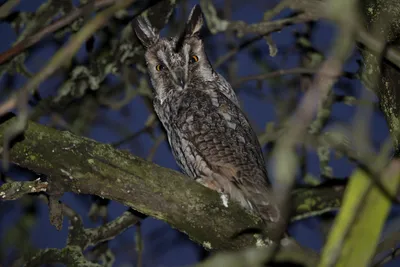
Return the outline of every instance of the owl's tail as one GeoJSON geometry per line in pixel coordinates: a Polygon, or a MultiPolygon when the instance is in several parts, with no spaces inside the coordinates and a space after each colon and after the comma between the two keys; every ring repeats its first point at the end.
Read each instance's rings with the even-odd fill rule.
{"type": "Polygon", "coordinates": [[[228,193],[232,199],[239,202],[243,207],[255,213],[261,217],[266,224],[271,223],[278,223],[282,217],[274,199],[272,189],[265,184],[260,182],[253,182],[256,181],[260,181],[264,180],[264,177],[259,177],[256,179],[251,180],[251,179],[246,180],[237,178],[237,169],[226,164],[222,165],[215,163],[213,165],[215,172],[210,176],[206,176],[202,177],[202,184],[214,190],[225,193],[228,193]]]}
{"type": "Polygon", "coordinates": [[[251,211],[260,217],[266,227],[262,232],[267,231],[267,239],[275,242],[279,242],[283,236],[287,236],[286,230],[285,232],[283,228],[285,228],[283,217],[275,199],[272,191],[270,188],[266,188],[266,190],[259,190],[259,188],[251,188],[244,191],[247,199],[248,207],[251,211]]]}
{"type": "Polygon", "coordinates": [[[231,198],[239,202],[243,207],[261,217],[263,221],[267,224],[272,223],[278,223],[281,219],[281,214],[276,203],[274,199],[272,189],[265,187],[260,188],[259,186],[249,185],[242,184],[239,186],[233,183],[229,183],[230,186],[224,188],[229,188],[228,192],[231,198]]]}
{"type": "Polygon", "coordinates": [[[281,219],[281,214],[276,202],[273,198],[273,194],[271,190],[261,190],[257,189],[253,190],[246,189],[248,190],[244,190],[245,198],[247,199],[248,207],[251,211],[257,214],[262,218],[265,223],[278,223],[281,219]]]}

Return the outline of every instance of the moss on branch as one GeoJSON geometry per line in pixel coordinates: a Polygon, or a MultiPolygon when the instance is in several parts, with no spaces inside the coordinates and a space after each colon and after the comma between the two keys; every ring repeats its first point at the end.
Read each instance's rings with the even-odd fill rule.
{"type": "MultiPolygon", "coordinates": [[[[12,146],[10,153],[10,161],[29,170],[47,175],[48,179],[48,191],[71,192],[79,194],[92,194],[119,202],[152,217],[165,221],[170,225],[187,234],[194,241],[214,249],[236,249],[257,243],[253,235],[245,235],[232,239],[237,233],[249,228],[261,228],[261,223],[259,219],[246,212],[236,203],[230,202],[228,207],[224,207],[218,193],[210,190],[197,183],[178,172],[164,168],[135,156],[126,151],[117,150],[110,145],[99,143],[90,139],[74,135],[70,132],[58,130],[32,122],[29,122],[23,138],[12,146]]],[[[295,210],[295,216],[302,216],[321,207],[317,204],[327,197],[338,200],[332,205],[323,209],[336,208],[340,204],[340,200],[343,190],[320,191],[318,188],[297,190],[294,197],[294,207],[302,207],[295,210]]],[[[16,118],[12,118],[0,125],[0,139],[4,136],[5,129],[11,125],[16,118]]]]}

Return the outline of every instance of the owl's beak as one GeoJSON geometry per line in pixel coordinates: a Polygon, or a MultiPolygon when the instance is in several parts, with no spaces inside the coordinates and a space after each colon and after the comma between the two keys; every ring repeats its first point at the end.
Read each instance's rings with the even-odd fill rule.
{"type": "Polygon", "coordinates": [[[180,85],[183,89],[185,86],[185,74],[184,70],[177,70],[176,73],[177,81],[178,85],[180,85]]]}
{"type": "Polygon", "coordinates": [[[185,86],[185,83],[183,79],[179,79],[179,83],[182,88],[186,87],[185,86]]]}

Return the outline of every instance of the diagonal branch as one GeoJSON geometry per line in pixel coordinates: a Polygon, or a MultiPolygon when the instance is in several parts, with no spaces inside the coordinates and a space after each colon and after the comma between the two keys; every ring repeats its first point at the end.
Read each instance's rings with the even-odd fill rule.
{"type": "Polygon", "coordinates": [[[62,262],[68,266],[78,266],[97,267],[101,267],[102,265],[95,263],[89,262],[91,261],[86,260],[79,247],[75,246],[67,246],[62,249],[58,249],[54,248],[46,249],[42,251],[28,262],[25,266],[26,267],[42,266],[45,262],[46,264],[53,263],[58,263],[62,262]]]}
{"type": "MultiPolygon", "coordinates": [[[[165,221],[173,227],[188,234],[192,240],[201,244],[209,249],[235,249],[256,244],[257,240],[253,235],[242,235],[234,239],[232,237],[247,229],[261,228],[261,221],[245,211],[237,204],[232,201],[226,209],[217,193],[202,186],[176,171],[164,168],[135,156],[125,151],[118,150],[109,145],[98,143],[90,139],[77,136],[65,131],[59,131],[33,122],[29,122],[22,141],[15,143],[10,152],[10,159],[13,163],[36,172],[45,174],[48,178],[48,191],[55,184],[60,191],[95,195],[119,202],[149,216],[165,221]]],[[[330,208],[335,208],[339,205],[343,190],[327,192],[326,188],[296,190],[294,198],[296,205],[303,207],[295,211],[296,217],[313,212],[313,208],[319,207],[314,200],[323,202],[326,196],[339,200],[330,208]]],[[[14,122],[15,117],[0,125],[0,138],[4,138],[4,131],[14,122]]],[[[4,191],[6,184],[0,187],[0,191],[4,191]]]]}

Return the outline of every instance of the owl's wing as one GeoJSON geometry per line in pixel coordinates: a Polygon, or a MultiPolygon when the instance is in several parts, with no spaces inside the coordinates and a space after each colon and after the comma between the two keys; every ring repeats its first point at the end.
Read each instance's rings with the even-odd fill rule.
{"type": "Polygon", "coordinates": [[[176,127],[180,130],[182,138],[191,152],[186,159],[187,163],[202,183],[212,188],[227,193],[246,207],[257,210],[271,221],[278,216],[271,205],[269,183],[262,151],[256,135],[246,117],[237,105],[233,103],[222,93],[215,90],[204,91],[194,90],[190,92],[190,101],[183,101],[176,114],[178,119],[176,127]]]}
{"type": "Polygon", "coordinates": [[[221,74],[217,73],[219,82],[219,91],[220,91],[229,99],[235,104],[239,107],[240,107],[240,105],[235,92],[231,86],[221,74]]]}

